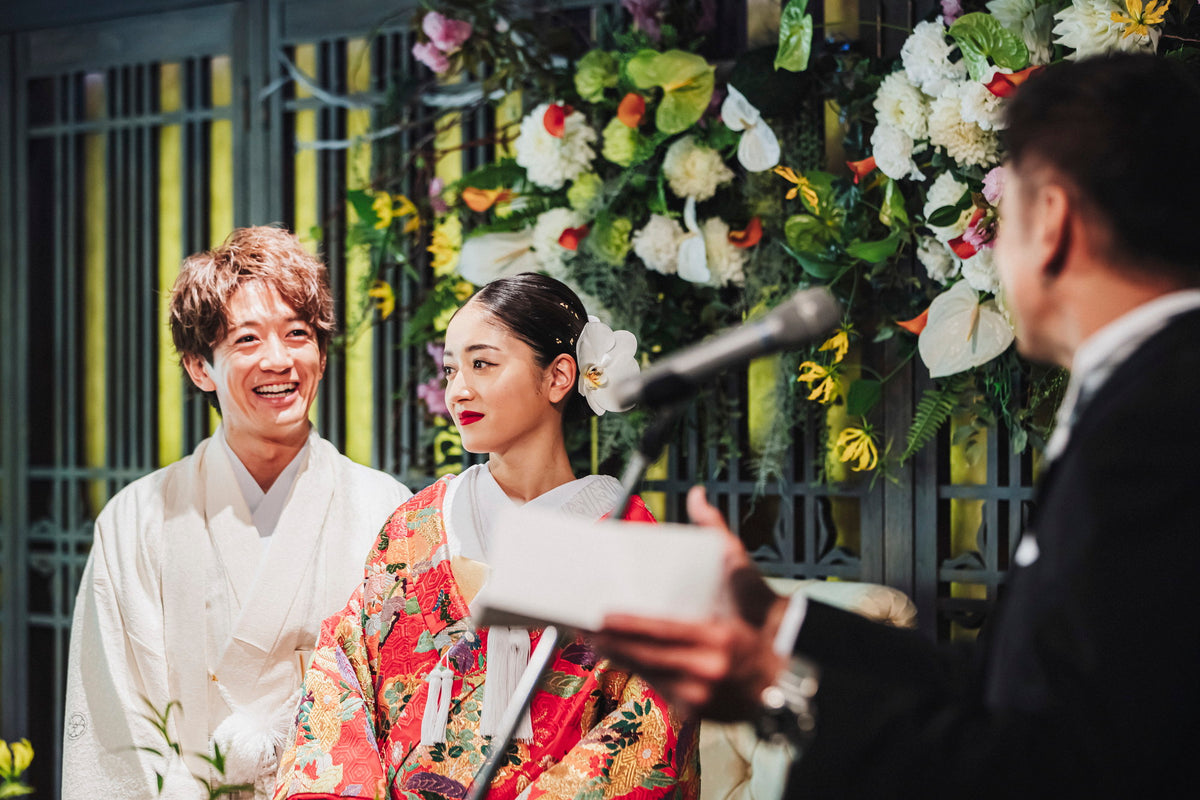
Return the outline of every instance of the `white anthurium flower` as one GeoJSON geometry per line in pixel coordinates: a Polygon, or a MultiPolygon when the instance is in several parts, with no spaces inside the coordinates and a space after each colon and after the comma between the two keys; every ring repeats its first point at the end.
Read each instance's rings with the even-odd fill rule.
{"type": "Polygon", "coordinates": [[[687,233],[680,241],[678,258],[677,273],[680,277],[692,283],[705,284],[711,280],[711,273],[708,267],[706,245],[702,230],[698,224],[696,214],[696,201],[694,197],[687,197],[684,209],[684,222],[687,233]]]}
{"type": "Polygon", "coordinates": [[[1004,352],[1014,340],[1014,330],[993,298],[981,303],[979,294],[966,280],[960,280],[933,300],[929,308],[928,321],[918,340],[918,350],[932,377],[937,378],[955,374],[986,363],[1004,352]]]}
{"type": "Polygon", "coordinates": [[[589,316],[589,320],[580,333],[576,347],[577,361],[580,372],[577,389],[584,396],[592,410],[598,415],[602,415],[607,411],[622,412],[633,406],[618,404],[616,396],[616,387],[638,375],[640,370],[636,357],[637,341],[633,333],[625,330],[614,331],[595,317],[589,316]]]}
{"type": "Polygon", "coordinates": [[[531,228],[520,231],[488,233],[468,239],[463,245],[460,254],[457,270],[464,279],[477,286],[482,286],[494,280],[529,271],[538,271],[539,265],[532,248],[533,237],[531,228]]]}
{"type": "Polygon", "coordinates": [[[743,131],[737,151],[739,161],[745,169],[751,172],[761,172],[775,167],[779,162],[781,150],[778,140],[772,129],[762,119],[761,114],[734,86],[728,85],[728,93],[722,105],[720,115],[726,126],[735,131],[743,131]]]}

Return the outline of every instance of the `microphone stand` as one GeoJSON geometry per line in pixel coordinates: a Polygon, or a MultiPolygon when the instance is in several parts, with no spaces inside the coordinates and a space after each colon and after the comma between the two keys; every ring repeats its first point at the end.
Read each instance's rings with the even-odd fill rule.
{"type": "MultiPolygon", "coordinates": [[[[521,719],[530,707],[532,697],[549,668],[558,637],[558,629],[551,625],[544,629],[501,720],[499,733],[492,737],[489,756],[472,781],[466,800],[484,800],[501,765],[506,759],[506,753],[521,719]]],[[[676,404],[663,407],[657,417],[652,420],[643,431],[639,446],[630,459],[622,476],[622,491],[610,515],[611,521],[620,522],[627,515],[631,500],[642,480],[646,469],[659,458],[680,415],[681,405],[676,404]]]]}

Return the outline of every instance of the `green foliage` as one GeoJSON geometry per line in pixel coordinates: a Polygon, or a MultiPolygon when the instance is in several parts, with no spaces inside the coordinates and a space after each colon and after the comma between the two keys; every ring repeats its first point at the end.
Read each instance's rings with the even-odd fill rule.
{"type": "Polygon", "coordinates": [[[803,72],[808,68],[811,51],[814,24],[812,16],[806,13],[808,0],[790,0],[781,15],[779,45],[774,64],[775,69],[784,69],[796,72],[803,72]]]}
{"type": "Polygon", "coordinates": [[[1003,27],[996,18],[987,13],[975,12],[960,16],[949,28],[949,35],[955,39],[967,65],[970,76],[973,80],[981,80],[987,69],[989,58],[996,66],[1014,71],[1022,69],[1029,64],[1029,53],[1024,41],[1017,35],[1003,27]]]}
{"type": "Polygon", "coordinates": [[[906,436],[906,446],[899,460],[904,463],[933,439],[941,428],[959,407],[960,397],[970,382],[969,375],[959,375],[947,379],[938,386],[925,392],[919,402],[912,422],[906,436]]]}

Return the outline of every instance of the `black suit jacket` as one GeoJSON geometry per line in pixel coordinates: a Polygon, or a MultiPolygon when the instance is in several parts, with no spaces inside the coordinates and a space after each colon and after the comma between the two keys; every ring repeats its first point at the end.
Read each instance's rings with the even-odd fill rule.
{"type": "Polygon", "coordinates": [[[957,649],[936,647],[915,633],[887,628],[817,603],[811,603],[795,651],[816,661],[822,670],[816,737],[794,766],[788,796],[799,798],[978,797],[1193,797],[1199,780],[1192,765],[1200,749],[1200,311],[1175,318],[1120,365],[1081,410],[1066,446],[1042,480],[1030,529],[1041,554],[1031,565],[1011,568],[1007,587],[983,644],[957,649]]]}

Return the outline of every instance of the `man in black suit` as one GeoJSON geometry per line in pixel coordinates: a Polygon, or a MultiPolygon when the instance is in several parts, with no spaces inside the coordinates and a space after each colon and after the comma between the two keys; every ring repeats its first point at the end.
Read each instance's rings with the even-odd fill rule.
{"type": "MultiPolygon", "coordinates": [[[[1007,589],[983,643],[962,652],[938,647],[912,632],[886,628],[812,601],[789,602],[769,594],[743,552],[731,548],[731,582],[742,614],[697,625],[635,617],[612,617],[597,640],[602,649],[642,674],[682,705],[716,719],[758,719],[790,726],[803,750],[793,769],[790,793],[797,797],[1178,797],[1196,790],[1191,759],[1200,753],[1200,616],[1193,587],[1200,577],[1200,250],[1195,235],[1200,218],[1200,160],[1181,143],[1200,132],[1200,90],[1179,64],[1153,56],[1124,56],[1051,65],[1023,85],[1010,102],[1006,176],[995,255],[1023,354],[1072,369],[1032,520],[1015,553],[1007,589]]],[[[694,489],[688,506],[694,522],[725,527],[720,514],[694,489]]]]}

